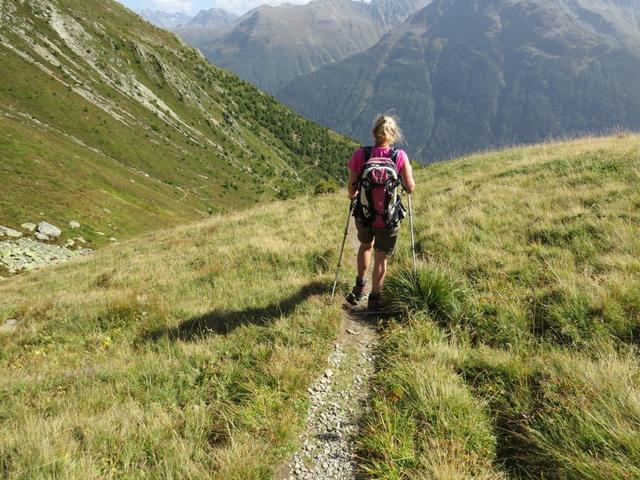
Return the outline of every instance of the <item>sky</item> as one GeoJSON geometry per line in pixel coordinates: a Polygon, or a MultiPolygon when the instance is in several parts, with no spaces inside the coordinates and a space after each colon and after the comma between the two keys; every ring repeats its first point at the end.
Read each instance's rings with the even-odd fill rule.
{"type": "MultiPolygon", "coordinates": [[[[147,9],[160,10],[171,13],[178,12],[194,15],[201,10],[213,8],[221,8],[240,15],[245,13],[251,9],[266,3],[273,5],[284,3],[283,0],[118,0],[133,10],[147,9]]],[[[289,3],[296,3],[301,4],[308,3],[309,0],[288,0],[289,3]]]]}

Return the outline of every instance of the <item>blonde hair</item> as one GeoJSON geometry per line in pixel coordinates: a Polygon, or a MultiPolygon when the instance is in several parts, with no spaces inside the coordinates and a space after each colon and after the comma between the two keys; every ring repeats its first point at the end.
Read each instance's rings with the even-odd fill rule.
{"type": "Polygon", "coordinates": [[[377,118],[374,123],[373,132],[377,145],[391,144],[397,141],[402,141],[403,135],[394,118],[388,115],[382,115],[377,118]]]}

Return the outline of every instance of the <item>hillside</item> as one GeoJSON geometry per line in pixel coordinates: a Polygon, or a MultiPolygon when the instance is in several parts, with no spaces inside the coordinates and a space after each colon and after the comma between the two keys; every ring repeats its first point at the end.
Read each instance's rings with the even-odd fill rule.
{"type": "Polygon", "coordinates": [[[497,0],[488,2],[476,0],[437,0],[418,12],[368,50],[294,80],[276,95],[306,117],[363,141],[369,141],[371,120],[380,112],[391,111],[400,117],[410,153],[425,163],[496,146],[535,142],[541,139],[623,128],[640,129],[640,94],[634,83],[640,72],[640,2],[604,0],[497,0]]]}
{"type": "Polygon", "coordinates": [[[352,150],[353,142],[299,117],[273,99],[232,74],[210,65],[199,53],[169,33],[156,28],[114,1],[88,3],[77,0],[31,0],[23,2],[0,2],[0,58],[3,66],[0,90],[0,174],[6,195],[0,196],[0,225],[16,228],[23,222],[44,219],[64,226],[73,218],[83,225],[76,234],[98,243],[109,237],[123,238],[152,229],[235,209],[277,197],[283,198],[320,184],[335,185],[342,182],[344,162],[352,150]]]}
{"type": "Polygon", "coordinates": [[[244,79],[271,93],[275,93],[292,79],[362,51],[376,43],[383,34],[396,27],[412,13],[427,4],[430,0],[375,0],[370,3],[350,0],[314,0],[305,5],[283,4],[276,7],[262,5],[242,16],[226,28],[182,28],[175,30],[184,40],[200,49],[211,62],[234,72],[244,79]]]}
{"type": "MultiPolygon", "coordinates": [[[[640,385],[637,350],[640,303],[638,277],[640,270],[640,137],[620,135],[492,152],[430,166],[417,172],[418,187],[414,200],[420,268],[417,279],[411,279],[408,235],[405,225],[385,293],[392,317],[386,319],[376,351],[377,374],[371,388],[371,407],[360,435],[359,469],[370,478],[462,479],[551,478],[590,480],[630,479],[640,477],[640,385]]],[[[4,478],[112,478],[135,477],[247,479],[272,478],[276,468],[295,448],[308,403],[306,390],[324,370],[341,317],[340,307],[327,305],[347,205],[343,194],[330,194],[313,200],[274,203],[145,236],[68,263],[0,283],[0,472],[4,478]]],[[[354,271],[345,268],[341,289],[346,292],[354,271]]]]}

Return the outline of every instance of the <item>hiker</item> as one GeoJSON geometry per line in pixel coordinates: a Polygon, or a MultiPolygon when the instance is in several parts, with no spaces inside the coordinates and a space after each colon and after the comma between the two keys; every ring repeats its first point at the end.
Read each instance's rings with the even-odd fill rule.
{"type": "Polygon", "coordinates": [[[406,214],[398,196],[400,181],[406,193],[414,192],[415,184],[411,166],[406,154],[403,150],[392,147],[393,143],[402,139],[402,133],[393,117],[384,114],[375,120],[373,131],[375,146],[358,148],[353,154],[348,164],[350,176],[348,187],[349,198],[355,201],[354,214],[358,238],[360,245],[357,256],[357,272],[356,283],[346,300],[353,305],[357,305],[366,295],[366,281],[365,276],[369,266],[373,248],[374,262],[371,291],[368,297],[367,310],[375,312],[380,310],[380,295],[387,268],[387,259],[394,251],[400,223],[406,214]]]}

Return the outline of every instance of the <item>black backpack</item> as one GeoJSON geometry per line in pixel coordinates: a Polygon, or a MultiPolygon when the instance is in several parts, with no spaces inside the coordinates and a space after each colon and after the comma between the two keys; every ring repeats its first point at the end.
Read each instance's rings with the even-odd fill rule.
{"type": "Polygon", "coordinates": [[[407,214],[401,202],[398,187],[402,184],[397,166],[398,149],[392,147],[390,157],[371,157],[372,147],[362,147],[364,151],[365,161],[358,179],[358,194],[356,198],[353,215],[363,226],[372,226],[378,214],[382,216],[386,227],[390,229],[396,229],[407,214]]]}

